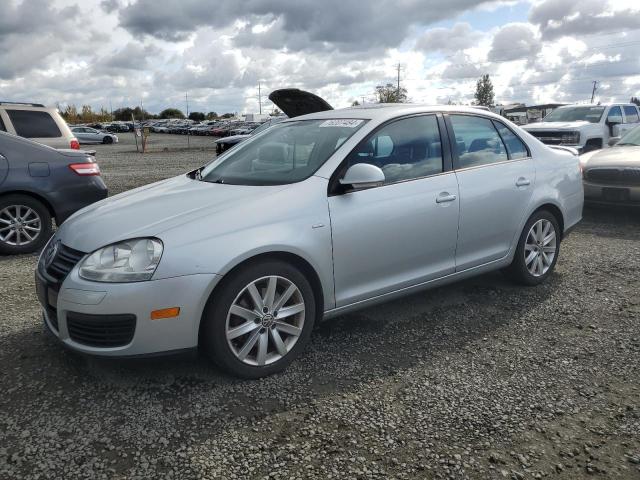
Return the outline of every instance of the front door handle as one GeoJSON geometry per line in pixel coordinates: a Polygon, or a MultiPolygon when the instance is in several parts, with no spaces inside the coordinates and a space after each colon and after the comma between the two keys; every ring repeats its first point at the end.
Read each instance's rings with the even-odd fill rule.
{"type": "Polygon", "coordinates": [[[516,182],[516,186],[519,187],[528,186],[532,183],[531,182],[530,180],[523,177],[520,177],[516,182]]]}
{"type": "Polygon", "coordinates": [[[451,202],[456,200],[457,196],[454,194],[450,194],[447,192],[441,192],[436,198],[436,203],[440,204],[441,203],[446,203],[451,202]]]}

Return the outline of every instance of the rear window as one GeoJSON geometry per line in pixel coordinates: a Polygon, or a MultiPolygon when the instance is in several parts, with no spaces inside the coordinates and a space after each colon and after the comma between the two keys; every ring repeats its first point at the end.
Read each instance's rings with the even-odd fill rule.
{"type": "Polygon", "coordinates": [[[54,120],[48,112],[23,110],[6,110],[13,125],[17,135],[28,138],[55,138],[63,136],[54,120]]]}

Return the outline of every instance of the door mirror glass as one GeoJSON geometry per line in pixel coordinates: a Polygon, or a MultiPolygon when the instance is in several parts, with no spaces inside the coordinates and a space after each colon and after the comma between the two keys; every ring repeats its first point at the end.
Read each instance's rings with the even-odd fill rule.
{"type": "Polygon", "coordinates": [[[383,185],[385,181],[385,176],[382,170],[378,167],[374,165],[365,163],[360,163],[351,166],[347,171],[342,179],[338,182],[342,185],[350,186],[354,189],[362,189],[375,187],[383,185]]]}

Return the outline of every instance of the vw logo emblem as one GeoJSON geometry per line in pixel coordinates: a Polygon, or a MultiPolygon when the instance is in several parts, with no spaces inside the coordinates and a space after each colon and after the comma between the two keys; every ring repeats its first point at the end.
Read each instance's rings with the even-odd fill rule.
{"type": "Polygon", "coordinates": [[[59,239],[58,241],[54,242],[47,250],[44,257],[44,265],[48,268],[51,264],[56,256],[57,253],[59,249],[60,243],[59,239]]]}

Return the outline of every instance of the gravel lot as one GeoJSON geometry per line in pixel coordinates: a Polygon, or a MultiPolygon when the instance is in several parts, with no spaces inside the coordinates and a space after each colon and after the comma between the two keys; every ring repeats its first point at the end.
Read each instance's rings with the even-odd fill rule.
{"type": "MultiPolygon", "coordinates": [[[[96,360],[67,352],[44,332],[33,284],[36,256],[0,258],[0,478],[131,478],[272,478],[276,479],[331,478],[444,478],[511,479],[640,478],[640,212],[631,210],[587,209],[581,226],[563,242],[556,273],[547,284],[532,289],[513,286],[497,272],[321,323],[304,355],[284,373],[258,381],[242,381],[224,376],[203,358],[170,358],[129,361],[96,360]]],[[[122,133],[122,144],[96,147],[97,157],[112,194],[189,170],[214,155],[210,136],[191,139],[193,150],[182,149],[186,137],[153,136],[153,154],[132,154],[132,139],[122,133]]]]}

